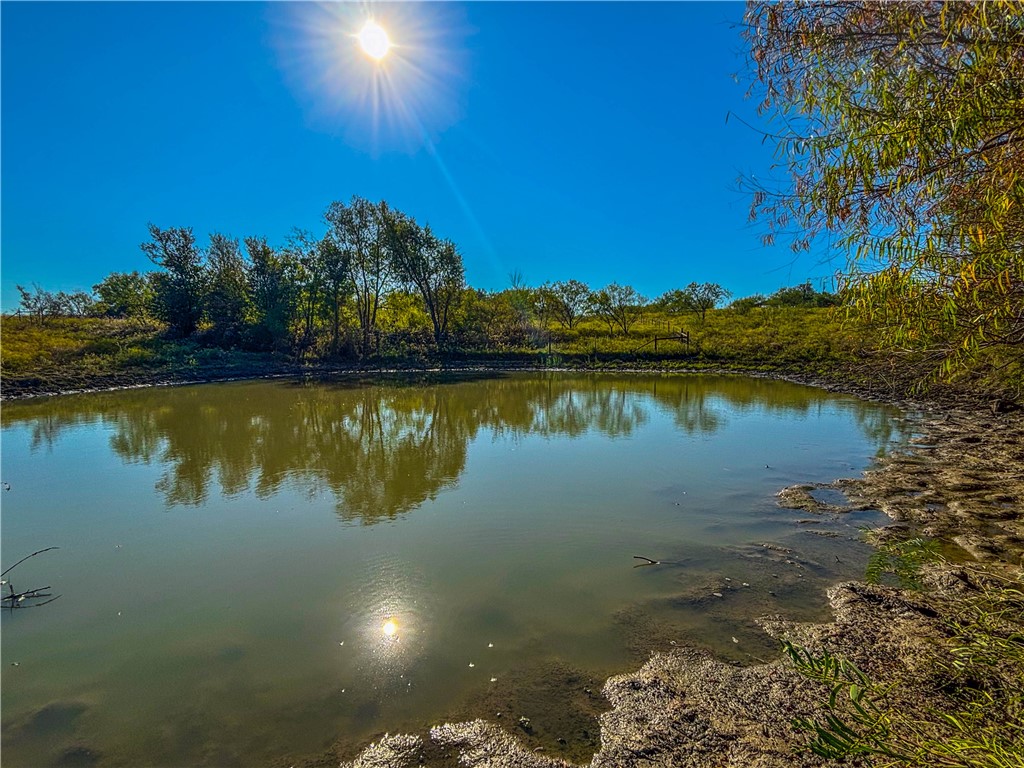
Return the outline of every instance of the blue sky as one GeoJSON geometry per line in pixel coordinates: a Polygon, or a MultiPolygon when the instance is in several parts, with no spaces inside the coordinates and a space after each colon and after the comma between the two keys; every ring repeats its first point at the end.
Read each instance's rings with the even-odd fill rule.
{"type": "Polygon", "coordinates": [[[796,257],[784,246],[761,247],[762,226],[747,224],[748,199],[735,183],[740,173],[766,175],[773,149],[728,112],[760,125],[745,94],[741,3],[424,3],[407,5],[206,3],[2,3],[2,35],[2,215],[0,281],[5,311],[17,305],[15,285],[36,283],[51,290],[88,289],[110,272],[152,269],[138,245],[147,238],[146,225],[193,227],[202,245],[214,230],[238,237],[261,235],[280,245],[294,226],[322,232],[322,213],[333,199],[382,198],[459,244],[470,285],[491,290],[507,288],[509,272],[520,271],[528,284],[576,278],[596,288],[616,280],[652,297],[695,280],[720,282],[738,297],[831,275],[842,262],[823,263],[821,253],[796,257]],[[369,15],[388,29],[395,47],[377,66],[359,51],[354,34],[369,15]],[[377,118],[366,95],[376,82],[377,118]]]}

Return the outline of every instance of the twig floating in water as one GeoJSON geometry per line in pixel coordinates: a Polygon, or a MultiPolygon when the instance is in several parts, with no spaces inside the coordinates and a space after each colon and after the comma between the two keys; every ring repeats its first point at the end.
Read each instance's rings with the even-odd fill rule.
{"type": "Polygon", "coordinates": [[[12,566],[1,573],[0,572],[0,577],[4,576],[16,567],[28,559],[42,553],[60,548],[56,546],[52,546],[33,553],[21,559],[12,566]]]}
{"type": "MultiPolygon", "coordinates": [[[[9,593],[2,596],[3,607],[8,608],[13,612],[14,608],[29,607],[39,607],[50,603],[59,598],[60,594],[54,597],[51,593],[44,591],[51,589],[50,585],[20,592],[16,592],[12,584],[7,580],[1,580],[0,584],[8,587],[9,593]],[[25,602],[42,599],[40,598],[51,598],[42,602],[25,602]]],[[[55,546],[37,551],[23,558],[0,574],[0,576],[4,576],[28,559],[42,553],[59,548],[55,546]]]]}

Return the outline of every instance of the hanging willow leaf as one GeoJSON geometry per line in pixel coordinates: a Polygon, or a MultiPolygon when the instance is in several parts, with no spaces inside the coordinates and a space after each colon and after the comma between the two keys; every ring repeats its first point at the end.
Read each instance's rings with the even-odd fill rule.
{"type": "Polygon", "coordinates": [[[954,375],[974,367],[991,349],[1021,362],[1024,350],[1024,5],[1018,0],[992,0],[982,3],[894,2],[844,2],[777,3],[757,0],[748,4],[746,27],[754,85],[764,115],[783,128],[770,134],[780,145],[780,161],[789,171],[789,182],[775,189],[749,182],[758,202],[754,209],[772,235],[795,229],[794,249],[804,248],[810,236],[829,234],[850,254],[845,297],[879,332],[880,341],[889,347],[929,353],[954,375]]]}

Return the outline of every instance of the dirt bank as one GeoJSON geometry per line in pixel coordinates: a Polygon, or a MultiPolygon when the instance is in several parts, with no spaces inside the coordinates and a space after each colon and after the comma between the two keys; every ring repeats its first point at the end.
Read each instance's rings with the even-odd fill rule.
{"type": "MultiPolygon", "coordinates": [[[[798,748],[802,738],[790,725],[793,718],[818,714],[828,694],[822,685],[806,679],[785,658],[746,668],[728,664],[691,650],[655,654],[637,671],[608,679],[602,691],[613,708],[600,716],[601,746],[588,764],[593,768],[750,766],[757,767],[824,765],[826,761],[798,748]]],[[[997,567],[1019,570],[1024,549],[1024,416],[979,402],[967,406],[901,400],[915,433],[906,449],[887,456],[861,478],[836,480],[831,486],[847,495],[849,505],[832,504],[816,510],[804,488],[780,494],[780,503],[814,512],[835,512],[838,508],[883,510],[894,522],[877,533],[879,541],[912,532],[954,543],[950,560],[973,560],[997,567]]],[[[798,624],[777,615],[758,620],[768,635],[847,657],[877,682],[900,681],[891,694],[893,705],[911,712],[944,707],[931,662],[937,649],[951,641],[950,617],[962,592],[974,589],[969,571],[952,561],[928,567],[923,575],[929,590],[918,592],[847,582],[828,590],[835,621],[825,624],[798,624]]],[[[515,728],[480,720],[436,726],[423,735],[384,736],[345,766],[364,768],[403,768],[417,765],[537,768],[570,765],[527,748],[514,735],[515,728]]],[[[860,392],[880,400],[879,392],[860,392]]]]}
{"type": "Polygon", "coordinates": [[[922,403],[950,405],[969,401],[983,408],[1016,407],[1000,399],[1006,394],[987,393],[969,385],[936,387],[929,391],[927,401],[910,399],[904,395],[915,379],[900,381],[875,373],[883,368],[877,361],[868,365],[831,364],[827,373],[820,373],[821,365],[807,366],[779,364],[731,363],[666,357],[632,361],[617,359],[613,356],[561,358],[557,366],[547,365],[535,355],[482,356],[471,358],[432,361],[409,359],[343,363],[299,363],[277,357],[251,354],[247,359],[154,369],[141,368],[104,373],[55,368],[15,374],[0,370],[0,400],[6,400],[127,389],[256,379],[290,377],[296,378],[367,377],[384,374],[428,375],[470,373],[528,372],[647,373],[738,375],[785,380],[874,400],[903,405],[913,409],[922,403]]]}

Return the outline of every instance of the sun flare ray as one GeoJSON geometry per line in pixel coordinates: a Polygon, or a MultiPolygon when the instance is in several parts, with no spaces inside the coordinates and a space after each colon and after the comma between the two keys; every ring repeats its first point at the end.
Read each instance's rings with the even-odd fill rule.
{"type": "Polygon", "coordinates": [[[400,149],[412,153],[422,148],[424,135],[433,139],[461,118],[461,91],[465,80],[464,67],[465,48],[462,38],[468,33],[456,6],[446,4],[380,3],[288,3],[277,13],[281,21],[274,39],[286,74],[312,119],[331,133],[342,132],[350,145],[364,147],[374,152],[400,149]]]}

